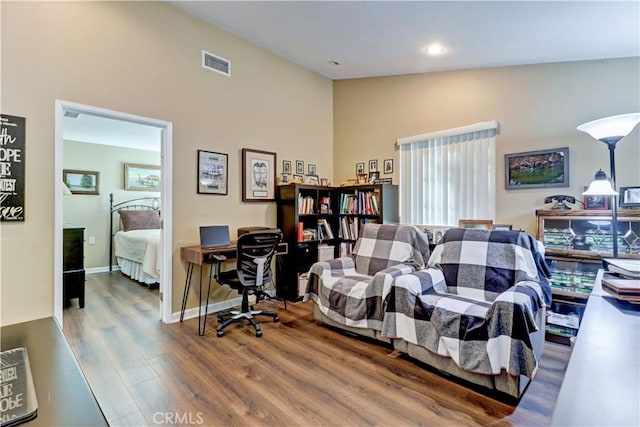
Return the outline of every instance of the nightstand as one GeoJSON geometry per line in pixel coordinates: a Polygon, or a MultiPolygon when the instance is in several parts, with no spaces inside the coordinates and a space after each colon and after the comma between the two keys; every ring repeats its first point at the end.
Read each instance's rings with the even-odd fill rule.
{"type": "Polygon", "coordinates": [[[84,228],[63,228],[63,296],[64,306],[68,307],[71,299],[78,298],[80,308],[84,308],[85,300],[85,281],[84,258],[84,228]]]}

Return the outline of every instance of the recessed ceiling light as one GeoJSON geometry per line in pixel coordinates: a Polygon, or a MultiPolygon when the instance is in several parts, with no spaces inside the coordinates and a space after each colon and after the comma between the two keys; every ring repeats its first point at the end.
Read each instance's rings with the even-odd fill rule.
{"type": "Polygon", "coordinates": [[[426,52],[430,55],[434,56],[441,55],[445,51],[443,47],[441,45],[437,44],[431,44],[433,45],[429,45],[426,49],[426,52]]]}

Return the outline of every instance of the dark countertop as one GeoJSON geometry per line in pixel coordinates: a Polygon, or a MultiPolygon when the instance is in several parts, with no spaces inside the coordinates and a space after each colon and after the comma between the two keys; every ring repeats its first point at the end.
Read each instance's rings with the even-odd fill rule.
{"type": "Polygon", "coordinates": [[[0,329],[1,347],[3,351],[18,347],[26,347],[38,403],[37,418],[22,425],[27,426],[108,426],[107,422],[64,336],[53,318],[45,318],[13,325],[4,326],[0,329]]]}
{"type": "Polygon", "coordinates": [[[592,294],[589,298],[583,318],[558,397],[550,425],[557,426],[640,426],[640,306],[618,300],[601,290],[602,269],[599,271],[592,294]]]}

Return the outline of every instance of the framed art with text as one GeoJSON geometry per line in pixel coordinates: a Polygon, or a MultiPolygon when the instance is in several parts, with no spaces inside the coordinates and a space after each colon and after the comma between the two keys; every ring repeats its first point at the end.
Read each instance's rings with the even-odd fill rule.
{"type": "Polygon", "coordinates": [[[245,202],[270,202],[275,200],[276,164],[276,153],[258,150],[242,148],[242,200],[245,202]]]}
{"type": "Polygon", "coordinates": [[[197,154],[198,161],[197,166],[198,173],[197,194],[228,195],[228,155],[224,153],[212,152],[198,149],[197,154]]]}
{"type": "Polygon", "coordinates": [[[542,188],[555,187],[569,187],[569,147],[542,150],[509,154],[505,154],[505,184],[507,190],[512,189],[542,188]]]}
{"type": "Polygon", "coordinates": [[[22,117],[0,114],[0,221],[25,221],[25,125],[26,119],[22,117]]]}

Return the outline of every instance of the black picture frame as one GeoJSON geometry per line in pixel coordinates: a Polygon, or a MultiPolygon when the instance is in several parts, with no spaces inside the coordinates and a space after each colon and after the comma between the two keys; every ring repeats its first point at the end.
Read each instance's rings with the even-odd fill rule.
{"type": "Polygon", "coordinates": [[[358,162],[360,163],[356,163],[356,176],[360,175],[365,173],[365,163],[363,162],[358,162]]]}
{"type": "Polygon", "coordinates": [[[621,187],[619,191],[619,207],[624,208],[633,208],[640,207],[640,186],[635,186],[631,187],[621,187]]]}
{"type": "Polygon", "coordinates": [[[203,150],[197,150],[197,194],[222,195],[228,195],[228,154],[203,150]]]}
{"type": "MultiPolygon", "coordinates": [[[[600,195],[584,195],[583,198],[584,210],[606,210],[610,208],[609,205],[610,196],[600,195]]],[[[588,186],[584,186],[584,191],[588,190],[588,186]]]]}
{"type": "Polygon", "coordinates": [[[285,174],[291,174],[292,172],[292,164],[290,160],[283,160],[283,168],[282,173],[285,174]]]}
{"type": "Polygon", "coordinates": [[[393,172],[393,159],[385,159],[383,162],[383,173],[386,174],[392,174],[393,172]]]}
{"type": "Polygon", "coordinates": [[[316,172],[316,165],[314,164],[308,164],[308,171],[307,175],[309,175],[313,176],[317,175],[316,172]]]}
{"type": "Polygon", "coordinates": [[[304,161],[300,160],[296,160],[296,174],[299,175],[303,175],[304,173],[304,161]]]}
{"type": "Polygon", "coordinates": [[[376,160],[369,160],[369,173],[374,172],[379,172],[378,169],[378,161],[376,160]]]}
{"type": "Polygon", "coordinates": [[[549,149],[517,153],[505,154],[505,186],[507,190],[518,189],[564,187],[569,187],[569,147],[563,147],[561,148],[549,149]]]}

